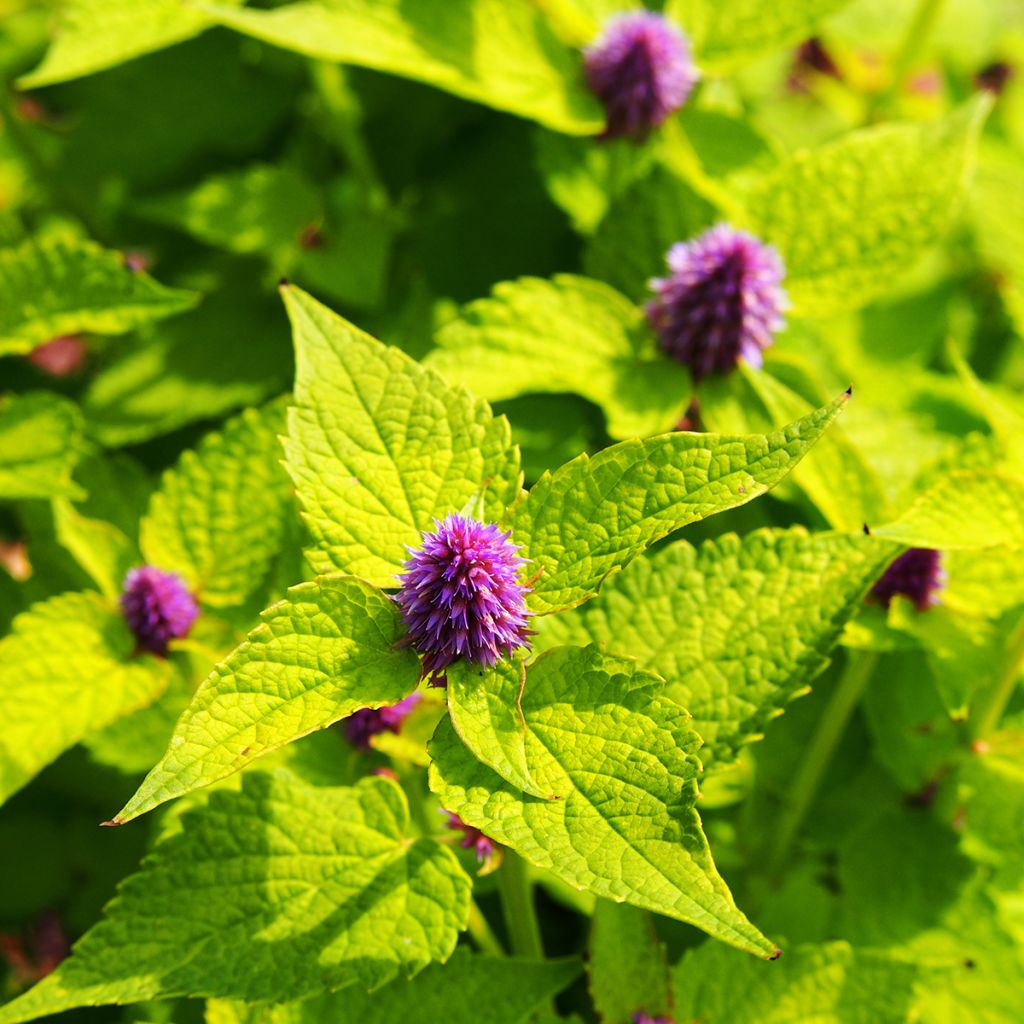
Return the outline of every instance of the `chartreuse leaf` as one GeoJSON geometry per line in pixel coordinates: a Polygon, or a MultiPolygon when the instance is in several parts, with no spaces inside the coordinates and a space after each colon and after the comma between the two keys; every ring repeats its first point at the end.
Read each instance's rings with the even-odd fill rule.
{"type": "Polygon", "coordinates": [[[233,10],[225,5],[206,3],[196,5],[222,24],[262,40],[322,60],[359,65],[421,81],[469,99],[537,121],[554,129],[574,134],[596,134],[604,126],[600,107],[585,87],[578,51],[561,43],[536,5],[525,0],[421,0],[413,5],[401,0],[306,0],[269,11],[233,10]]]}
{"type": "Polygon", "coordinates": [[[982,549],[1003,546],[1016,549],[1024,546],[1024,479],[986,469],[955,471],[941,478],[931,489],[920,495],[900,517],[874,530],[874,535],[912,546],[956,550],[982,549]]]}
{"type": "Polygon", "coordinates": [[[561,274],[550,281],[529,278],[497,285],[492,297],[471,303],[439,331],[436,340],[439,346],[424,362],[448,379],[465,385],[471,392],[493,401],[530,393],[576,392],[601,406],[607,415],[609,433],[616,437],[641,436],[669,429],[679,420],[690,398],[690,379],[684,367],[656,353],[640,309],[610,286],[582,277],[561,274]]]}
{"type": "Polygon", "coordinates": [[[541,641],[544,645],[603,642],[616,651],[633,655],[641,667],[658,673],[669,682],[665,693],[693,714],[693,727],[705,740],[699,756],[704,764],[733,757],[742,744],[757,738],[762,729],[828,665],[828,656],[867,591],[899,549],[860,535],[810,534],[800,527],[787,530],[758,530],[742,538],[729,534],[696,547],[680,541],[646,558],[636,559],[624,572],[607,583],[595,600],[565,615],[544,619],[541,641]]]}
{"type": "Polygon", "coordinates": [[[53,238],[40,240],[30,239],[10,248],[0,249],[0,354],[27,352],[36,345],[57,336],[83,331],[105,334],[120,334],[142,324],[190,308],[196,301],[195,293],[164,287],[144,273],[127,268],[120,254],[79,239],[53,238]]]}
{"type": "Polygon", "coordinates": [[[665,948],[659,940],[649,913],[632,906],[598,899],[592,923],[588,963],[589,987],[594,1004],[604,1024],[633,1024],[635,1012],[644,1011],[652,1018],[667,1014],[673,1004],[665,948]]]}
{"type": "Polygon", "coordinates": [[[396,586],[395,577],[408,557],[406,545],[417,546],[434,519],[460,509],[482,492],[485,517],[495,521],[518,492],[521,480],[518,451],[512,444],[507,420],[493,417],[489,405],[452,386],[398,350],[375,341],[297,288],[287,286],[282,291],[293,326],[297,363],[295,393],[297,408],[290,410],[285,457],[317,546],[307,554],[317,572],[348,571],[381,586],[396,586]]]}
{"type": "Polygon", "coordinates": [[[298,172],[291,167],[256,164],[242,169],[210,177],[190,191],[154,198],[139,204],[138,209],[142,215],[162,223],[181,228],[203,241],[236,253],[263,253],[282,258],[297,253],[303,229],[317,225],[323,218],[323,204],[315,188],[298,172]]]}
{"type": "Polygon", "coordinates": [[[939,241],[951,225],[964,192],[981,125],[991,101],[981,95],[941,122],[883,125],[850,134],[818,149],[797,153],[754,182],[744,196],[754,232],[778,248],[786,265],[786,287],[796,312],[807,317],[856,308],[891,289],[894,281],[918,261],[922,253],[939,241]]]}
{"type": "Polygon", "coordinates": [[[8,397],[0,403],[0,500],[81,496],[81,490],[70,476],[80,453],[82,418],[78,408],[71,402],[56,395],[41,392],[8,397]]]}
{"type": "Polygon", "coordinates": [[[685,955],[674,972],[676,1020],[703,1020],[721,1024],[747,1024],[755,1019],[761,1024],[790,1024],[795,1021],[813,1021],[817,1024],[903,1024],[908,1020],[916,984],[924,979],[925,972],[913,963],[883,952],[855,949],[843,941],[789,948],[778,962],[769,965],[736,955],[723,946],[707,943],[685,955]]]}
{"type": "MultiPolygon", "coordinates": [[[[539,787],[559,799],[547,800],[530,797],[476,759],[460,741],[450,723],[443,720],[431,744],[430,784],[445,808],[570,885],[618,901],[623,901],[690,923],[731,944],[758,955],[772,956],[776,948],[741,914],[714,865],[695,807],[700,763],[695,754],[701,742],[685,710],[660,696],[664,681],[639,669],[633,660],[606,655],[597,647],[557,648],[531,663],[522,700],[526,766],[539,787]]],[[[509,680],[500,675],[494,682],[508,689],[509,680]]]]}
{"type": "Polygon", "coordinates": [[[139,873],[127,879],[103,919],[76,946],[71,957],[33,989],[0,1010],[2,1024],[24,1021],[75,1007],[181,996],[212,995],[249,1000],[285,1001],[356,983],[369,988],[448,957],[466,920],[471,884],[451,851],[431,838],[407,839],[408,807],[402,790],[390,780],[367,777],[354,787],[315,787],[286,772],[247,774],[239,791],[214,792],[206,805],[185,814],[181,830],[160,842],[139,873]]]}
{"type": "Polygon", "coordinates": [[[352,988],[281,1006],[253,1007],[221,1000],[211,1001],[207,1009],[207,1024],[397,1024],[478,1024],[484,1016],[488,1024],[526,1024],[533,1011],[552,998],[581,973],[581,965],[578,959],[534,960],[473,955],[460,946],[446,964],[432,964],[412,979],[400,978],[371,993],[352,988]]]}
{"type": "Polygon", "coordinates": [[[958,824],[964,832],[963,849],[973,858],[997,864],[1005,862],[1019,866],[1024,846],[1024,730],[1008,729],[988,736],[960,765],[957,777],[961,809],[958,813],[958,824]]]}
{"type": "Polygon", "coordinates": [[[847,395],[771,434],[731,436],[679,432],[610,446],[591,458],[584,454],[544,476],[508,514],[514,538],[540,573],[528,602],[540,615],[576,606],[596,593],[603,581],[654,542],[682,526],[752,500],[783,479],[817,441],[845,404],[847,395]]]}
{"type": "Polygon", "coordinates": [[[229,422],[222,431],[207,436],[195,451],[185,451],[176,467],[166,473],[141,524],[141,550],[147,562],[179,573],[208,606],[239,605],[261,584],[282,543],[285,517],[292,503],[290,482],[280,463],[279,435],[285,426],[285,402],[279,399],[260,410],[247,410],[229,422]]]}
{"type": "Polygon", "coordinates": [[[116,600],[121,591],[124,579],[129,570],[141,562],[137,546],[116,526],[104,520],[82,515],[71,502],[65,499],[59,499],[53,502],[53,520],[57,540],[90,576],[102,594],[110,600],[116,600]]]}
{"type": "Polygon", "coordinates": [[[850,0],[789,0],[785,3],[768,7],[756,0],[731,0],[727,3],[720,3],[715,0],[668,0],[664,12],[684,27],[693,42],[698,63],[701,68],[710,72],[729,70],[766,52],[777,50],[802,40],[813,34],[813,29],[830,14],[845,5],[850,0]]]}
{"type": "Polygon", "coordinates": [[[151,703],[162,691],[166,682],[166,664],[150,656],[132,657],[136,642],[116,608],[95,593],[65,594],[34,606],[16,618],[11,631],[0,643],[0,801],[7,798],[59,755],[89,734],[128,713],[151,703]]]}
{"type": "MultiPolygon", "coordinates": [[[[59,7],[51,46],[39,67],[18,80],[19,89],[28,89],[65,81],[111,67],[143,54],[155,51],[196,36],[212,24],[208,18],[180,0],[68,0],[59,7]]],[[[243,0],[223,0],[226,4],[243,2],[243,0]]]]}
{"type": "Polygon", "coordinates": [[[359,708],[395,704],[414,690],[419,676],[419,660],[411,650],[394,648],[404,631],[397,606],[382,592],[355,577],[333,576],[295,586],[285,599],[262,613],[263,623],[207,677],[178,723],[167,752],[114,821],[121,824],[168,800],[232,775],[257,758],[301,736],[346,717],[359,708]]]}

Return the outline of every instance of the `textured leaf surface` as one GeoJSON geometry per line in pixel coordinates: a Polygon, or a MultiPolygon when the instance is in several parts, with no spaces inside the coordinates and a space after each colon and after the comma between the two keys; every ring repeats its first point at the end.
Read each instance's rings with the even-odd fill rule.
{"type": "Polygon", "coordinates": [[[465,98],[530,118],[557,130],[578,134],[596,134],[604,125],[596,100],[585,90],[577,51],[561,43],[535,5],[523,0],[419,0],[414,5],[398,0],[324,0],[291,4],[271,12],[248,10],[236,11],[217,5],[203,5],[220,23],[263,40],[321,60],[355,64],[425,82],[465,98]]]}
{"type": "Polygon", "coordinates": [[[705,741],[700,753],[702,763],[733,757],[740,745],[753,739],[828,663],[828,656],[864,595],[899,548],[860,535],[814,534],[798,528],[785,531],[760,530],[741,538],[731,534],[696,547],[681,541],[633,563],[604,587],[598,598],[571,612],[544,620],[540,641],[545,645],[602,641],[615,651],[636,657],[641,667],[657,672],[668,681],[667,694],[693,715],[693,727],[705,741]]]}
{"type": "Polygon", "coordinates": [[[411,979],[400,978],[369,994],[354,988],[278,1007],[249,1007],[242,1004],[219,1001],[208,1006],[207,1024],[398,1024],[479,1024],[485,1006],[487,1024],[522,1024],[533,1019],[531,1012],[552,998],[581,972],[581,963],[575,959],[535,961],[517,957],[505,958],[473,955],[460,946],[445,965],[433,964],[411,979]]]}
{"type": "Polygon", "coordinates": [[[451,386],[398,350],[373,340],[297,288],[283,289],[295,336],[297,363],[295,396],[298,407],[290,411],[286,459],[317,545],[307,556],[319,572],[348,571],[384,587],[396,587],[395,577],[408,557],[406,546],[419,546],[423,530],[433,527],[433,519],[461,509],[484,488],[484,512],[493,521],[518,492],[520,478],[518,452],[512,445],[507,420],[493,417],[487,404],[451,386]]]}
{"type": "Polygon", "coordinates": [[[24,395],[8,397],[0,406],[0,500],[80,496],[81,490],[71,479],[71,474],[78,457],[82,428],[82,417],[74,404],[54,394],[30,393],[24,395]]]}
{"type": "Polygon", "coordinates": [[[757,0],[730,0],[726,4],[715,0],[670,0],[666,5],[666,13],[684,27],[693,41],[699,67],[716,72],[733,68],[766,52],[779,49],[802,40],[813,34],[813,29],[830,14],[844,6],[850,0],[789,0],[782,4],[767,6],[757,0]]]}
{"type": "Polygon", "coordinates": [[[105,334],[120,334],[149,321],[182,311],[195,303],[195,294],[165,287],[144,273],[127,269],[120,254],[85,241],[57,238],[45,240],[28,240],[16,246],[0,250],[0,354],[27,352],[38,344],[58,336],[84,331],[105,334]]]}
{"type": "Polygon", "coordinates": [[[54,529],[58,542],[71,553],[80,566],[87,572],[102,594],[112,601],[117,601],[127,572],[141,561],[137,547],[118,527],[104,520],[84,516],[67,500],[59,499],[53,502],[54,529]]]}
{"type": "Polygon", "coordinates": [[[641,1010],[653,1018],[669,1013],[672,1001],[665,948],[658,937],[649,913],[626,904],[618,904],[608,900],[598,900],[593,917],[588,965],[590,992],[603,1024],[634,1024],[634,1014],[641,1010]]]}
{"type": "Polygon", "coordinates": [[[263,581],[273,559],[280,552],[286,517],[292,507],[290,482],[280,463],[281,454],[278,437],[285,427],[285,402],[277,401],[258,411],[249,409],[228,423],[222,431],[207,436],[195,451],[185,451],[176,467],[166,473],[141,525],[141,548],[147,562],[179,573],[207,605],[218,606],[241,604],[263,581]]]}
{"type": "Polygon", "coordinates": [[[397,607],[387,596],[362,580],[331,576],[292,588],[286,598],[263,613],[263,623],[205,680],[177,725],[167,752],[115,821],[127,821],[165,801],[235,773],[255,759],[299,737],[344,718],[359,708],[395,704],[413,691],[419,676],[419,658],[410,650],[393,647],[405,631],[397,607]]]}
{"type": "Polygon", "coordinates": [[[873,535],[913,546],[957,550],[977,549],[1004,546],[1017,549],[1024,546],[1024,480],[988,470],[951,472],[923,494],[897,519],[874,530],[873,535]]]}
{"type": "Polygon", "coordinates": [[[924,251],[938,242],[952,224],[963,196],[981,124],[989,105],[986,97],[980,97],[940,122],[886,125],[854,133],[818,149],[798,153],[758,180],[745,197],[755,232],[778,248],[786,264],[785,286],[799,315],[820,315],[855,308],[888,291],[898,277],[916,263],[924,251]]]}
{"type": "Polygon", "coordinates": [[[156,699],[166,684],[165,663],[148,656],[132,658],[135,641],[117,610],[94,593],[62,595],[35,606],[15,619],[12,630],[0,644],[0,801],[7,798],[56,757],[94,731],[156,699]]]}
{"type": "Polygon", "coordinates": [[[987,737],[983,747],[975,750],[962,764],[958,773],[959,795],[964,804],[957,820],[965,834],[964,850],[977,859],[997,863],[1019,864],[1024,847],[1024,730],[1008,729],[987,737]]]}
{"type": "Polygon", "coordinates": [[[443,326],[436,339],[439,347],[424,361],[447,379],[465,385],[471,392],[493,401],[531,393],[576,392],[603,408],[613,437],[642,436],[670,429],[681,417],[690,396],[690,378],[682,366],[656,353],[640,309],[609,286],[580,277],[562,274],[550,281],[528,278],[497,285],[492,297],[465,306],[460,317],[443,326]]]}
{"type": "Polygon", "coordinates": [[[836,1024],[903,1024],[908,1020],[915,984],[923,979],[920,967],[884,953],[853,949],[845,941],[816,945],[797,946],[787,951],[777,963],[765,964],[738,956],[722,946],[707,943],[683,957],[675,971],[676,1017],[681,1020],[705,1020],[720,1024],[746,1024],[755,1019],[761,1024],[790,1024],[795,1021],[836,1024]]]}
{"type": "Polygon", "coordinates": [[[388,780],[368,777],[355,787],[313,788],[286,772],[247,775],[240,792],[220,792],[183,818],[183,829],[159,844],[139,873],[127,879],[103,920],[77,944],[72,956],[38,986],[0,1010],[0,1021],[11,1024],[75,1007],[190,995],[218,995],[249,1000],[288,1000],[357,982],[369,988],[451,955],[468,911],[470,883],[451,851],[431,839],[408,840],[408,805],[399,787],[388,780]]]}
{"type": "Polygon", "coordinates": [[[626,441],[603,450],[593,458],[583,455],[550,474],[545,474],[509,514],[514,538],[540,573],[528,603],[541,614],[575,606],[596,593],[602,581],[658,539],[687,524],[744,503],[758,496],[783,479],[823,434],[849,397],[844,394],[831,404],[769,435],[723,436],[711,434],[674,433],[645,440],[626,441]]]}
{"type": "Polygon", "coordinates": [[[114,66],[136,57],[193,37],[212,25],[207,17],[178,0],[68,0],[60,6],[52,44],[40,66],[17,81],[21,89],[35,88],[75,78],[114,66]]]}
{"type": "Polygon", "coordinates": [[[701,743],[685,710],[658,695],[665,684],[656,676],[639,670],[634,661],[605,655],[596,648],[558,648],[531,664],[521,704],[525,722],[525,754],[530,773],[541,788],[560,799],[544,800],[527,796],[471,756],[447,721],[442,722],[431,744],[431,786],[445,808],[572,886],[692,923],[718,938],[758,955],[770,956],[775,948],[739,911],[713,863],[695,806],[700,765],[695,753],[701,743]]]}

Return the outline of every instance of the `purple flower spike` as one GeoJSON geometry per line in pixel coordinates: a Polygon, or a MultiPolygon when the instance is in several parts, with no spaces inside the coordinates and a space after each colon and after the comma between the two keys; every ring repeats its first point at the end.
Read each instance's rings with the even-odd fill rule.
{"type": "Polygon", "coordinates": [[[370,750],[370,738],[384,732],[398,733],[405,718],[414,708],[420,699],[420,693],[414,693],[394,705],[376,709],[366,708],[360,709],[344,720],[345,735],[350,742],[362,750],[370,750]]]}
{"type": "Polygon", "coordinates": [[[661,1016],[657,1017],[652,1016],[642,1011],[633,1014],[633,1024],[674,1024],[670,1018],[661,1016]]]}
{"type": "Polygon", "coordinates": [[[938,592],[945,586],[946,575],[941,563],[941,553],[935,549],[911,548],[892,562],[872,589],[871,594],[887,609],[895,595],[901,595],[910,599],[919,611],[925,611],[938,603],[938,592]]]}
{"type": "Polygon", "coordinates": [[[185,638],[199,613],[199,606],[179,575],[147,565],[130,570],[125,578],[120,603],[125,620],[137,639],[139,647],[160,656],[166,656],[169,640],[185,638]]]}
{"type": "Polygon", "coordinates": [[[527,612],[524,601],[529,589],[519,581],[519,574],[526,561],[516,555],[520,549],[496,525],[481,523],[452,513],[442,521],[435,520],[436,530],[425,532],[420,549],[409,549],[411,557],[405,564],[397,597],[413,648],[423,656],[423,676],[434,676],[437,685],[445,685],[444,670],[459,658],[490,668],[502,654],[511,654],[515,648],[528,645],[527,612]]]}
{"type": "Polygon", "coordinates": [[[674,112],[682,107],[699,76],[692,60],[689,41],[682,31],[661,15],[653,12],[640,11],[617,15],[610,20],[601,36],[584,50],[585,73],[589,87],[605,105],[607,123],[603,138],[627,137],[640,139],[674,112]]]}
{"type": "Polygon", "coordinates": [[[782,313],[788,303],[781,282],[785,274],[783,263],[775,248],[744,232],[720,223],[690,242],[675,244],[666,255],[671,275],[649,282],[656,294],[646,307],[648,321],[657,334],[661,350],[687,366],[696,381],[714,372],[728,373],[741,358],[757,368],[762,364],[762,351],[772,344],[773,334],[783,326],[782,313]]]}
{"type": "Polygon", "coordinates": [[[477,827],[467,825],[456,813],[441,809],[448,818],[447,828],[465,833],[460,843],[461,848],[474,850],[478,861],[484,863],[488,861],[494,856],[497,846],[495,842],[481,832],[477,827]]]}

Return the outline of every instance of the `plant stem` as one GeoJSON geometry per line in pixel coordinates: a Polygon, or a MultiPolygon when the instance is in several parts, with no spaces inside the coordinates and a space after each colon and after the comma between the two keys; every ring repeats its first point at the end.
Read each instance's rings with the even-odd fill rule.
{"type": "Polygon", "coordinates": [[[878,658],[874,652],[850,651],[845,668],[800,762],[790,788],[787,801],[781,813],[767,860],[769,877],[777,877],[789,854],[794,840],[819,789],[823,777],[835,750],[875,668],[878,658]]]}
{"type": "Polygon", "coordinates": [[[510,944],[513,954],[539,959],[544,957],[539,926],[533,899],[533,892],[525,863],[507,847],[503,852],[503,863],[497,874],[499,893],[510,944]]]}
{"type": "Polygon", "coordinates": [[[470,935],[482,953],[502,957],[506,956],[506,952],[494,934],[485,916],[475,900],[471,900],[469,916],[467,927],[470,935]]]}
{"type": "Polygon", "coordinates": [[[1021,670],[1024,665],[1024,617],[1022,617],[1013,632],[1008,645],[1009,657],[1004,670],[996,686],[989,694],[987,700],[980,701],[972,710],[970,717],[970,732],[972,739],[977,740],[983,738],[995,729],[1007,705],[1015,690],[1021,670]]]}

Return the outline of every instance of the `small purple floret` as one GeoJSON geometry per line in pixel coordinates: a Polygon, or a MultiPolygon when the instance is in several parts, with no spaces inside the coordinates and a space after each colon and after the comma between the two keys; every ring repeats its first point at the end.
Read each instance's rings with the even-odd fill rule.
{"type": "Polygon", "coordinates": [[[656,1017],[648,1014],[645,1012],[641,1011],[633,1014],[633,1024],[674,1024],[670,1018],[660,1016],[656,1017]]]}
{"type": "Polygon", "coordinates": [[[435,520],[435,530],[424,533],[422,546],[409,552],[397,598],[412,647],[422,655],[423,674],[443,686],[445,669],[459,658],[486,667],[528,643],[527,612],[524,599],[529,590],[518,578],[526,561],[516,554],[520,549],[495,524],[486,524],[452,513],[442,521],[435,520]]]}
{"type": "Polygon", "coordinates": [[[169,640],[186,637],[199,613],[198,604],[179,575],[147,565],[130,570],[125,578],[120,603],[125,620],[137,639],[139,647],[159,656],[166,656],[169,640]]]}
{"type": "Polygon", "coordinates": [[[640,11],[621,14],[610,19],[600,37],[584,50],[585,73],[589,87],[605,105],[607,123],[603,138],[629,137],[639,140],[683,106],[699,75],[693,62],[688,39],[680,29],[661,15],[653,12],[640,11]]]}
{"type": "Polygon", "coordinates": [[[781,284],[785,271],[777,249],[746,233],[720,223],[690,242],[674,244],[666,256],[671,275],[649,282],[656,295],[645,307],[649,323],[657,333],[660,349],[686,366],[697,381],[714,372],[729,373],[741,358],[757,368],[762,364],[762,351],[771,345],[774,333],[783,327],[782,313],[788,302],[781,284]]]}
{"type": "Polygon", "coordinates": [[[449,829],[460,831],[465,834],[460,843],[461,848],[473,849],[479,862],[486,862],[494,855],[497,845],[494,841],[485,835],[477,828],[467,824],[454,812],[443,810],[449,819],[447,825],[449,829]]]}
{"type": "Polygon", "coordinates": [[[901,595],[910,599],[919,611],[924,611],[938,604],[938,594],[945,585],[946,575],[941,563],[941,553],[935,549],[921,548],[911,548],[892,562],[870,592],[887,609],[895,595],[901,595]]]}
{"type": "Polygon", "coordinates": [[[420,700],[420,694],[416,692],[394,705],[383,707],[377,709],[365,708],[358,710],[343,721],[345,734],[349,741],[362,750],[370,749],[370,738],[384,732],[398,733],[404,720],[420,700]]]}

